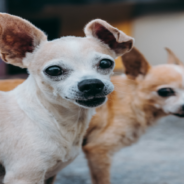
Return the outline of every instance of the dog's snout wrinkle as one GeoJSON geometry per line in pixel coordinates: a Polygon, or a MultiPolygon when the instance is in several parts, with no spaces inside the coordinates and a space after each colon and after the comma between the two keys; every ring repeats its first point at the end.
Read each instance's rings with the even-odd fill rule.
{"type": "Polygon", "coordinates": [[[103,88],[104,90],[104,83],[101,81],[97,79],[88,79],[84,80],[78,83],[78,89],[82,92],[87,95],[94,95],[99,93],[102,92],[103,88]]]}

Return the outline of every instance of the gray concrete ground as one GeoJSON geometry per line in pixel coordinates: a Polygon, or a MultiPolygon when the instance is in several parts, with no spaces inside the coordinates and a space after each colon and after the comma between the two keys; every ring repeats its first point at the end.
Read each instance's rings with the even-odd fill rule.
{"type": "MultiPolygon", "coordinates": [[[[114,156],[112,169],[111,172],[111,178],[112,184],[184,184],[184,119],[178,118],[172,116],[165,118],[160,121],[154,126],[149,129],[141,138],[139,142],[129,147],[123,149],[114,156]]],[[[56,180],[56,184],[91,184],[90,177],[86,161],[84,155],[81,153],[74,162],[61,171],[56,180]]]]}

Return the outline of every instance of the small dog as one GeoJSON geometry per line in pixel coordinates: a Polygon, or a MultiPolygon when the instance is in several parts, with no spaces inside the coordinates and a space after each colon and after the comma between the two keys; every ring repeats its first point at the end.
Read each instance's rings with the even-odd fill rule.
{"type": "Polygon", "coordinates": [[[93,184],[110,184],[110,174],[111,158],[113,154],[122,148],[131,144],[138,140],[145,130],[157,120],[162,117],[171,114],[181,117],[184,117],[184,69],[183,65],[171,50],[167,49],[169,56],[168,64],[159,65],[151,67],[142,54],[134,47],[131,51],[123,56],[123,63],[125,67],[125,71],[126,75],[120,76],[112,76],[112,81],[115,86],[115,90],[109,95],[109,99],[107,103],[101,107],[97,109],[97,114],[92,119],[83,143],[83,149],[86,155],[91,174],[93,184]]]}
{"type": "Polygon", "coordinates": [[[0,92],[0,161],[5,170],[0,169],[5,175],[3,181],[4,184],[48,184],[52,183],[57,172],[71,162],[78,154],[82,143],[83,137],[96,107],[105,103],[108,94],[113,91],[113,84],[109,81],[114,67],[114,59],[131,49],[133,44],[133,39],[104,21],[99,19],[93,20],[86,25],[85,30],[86,37],[65,37],[51,41],[47,41],[46,35],[40,30],[27,21],[21,18],[7,14],[0,13],[0,55],[5,62],[24,68],[28,68],[30,74],[27,80],[12,91],[8,92],[0,92]]]}

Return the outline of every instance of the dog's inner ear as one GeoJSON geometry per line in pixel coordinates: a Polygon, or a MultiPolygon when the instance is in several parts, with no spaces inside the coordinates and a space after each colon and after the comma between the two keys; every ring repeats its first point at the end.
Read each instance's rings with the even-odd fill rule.
{"type": "MultiPolygon", "coordinates": [[[[118,53],[121,52],[122,49],[126,50],[130,50],[132,48],[132,44],[133,44],[131,40],[126,42],[118,43],[116,40],[115,36],[107,29],[99,24],[95,24],[94,27],[95,25],[95,32],[98,39],[99,39],[106,44],[113,50],[118,53]]],[[[117,36],[119,36],[120,32],[119,34],[117,30],[117,36]]]]}
{"type": "Polygon", "coordinates": [[[123,55],[123,54],[131,49],[133,45],[133,38],[130,37],[126,35],[126,34],[112,26],[106,22],[102,20],[98,19],[96,19],[87,24],[87,25],[85,28],[85,34],[88,36],[92,36],[98,39],[103,43],[106,44],[115,52],[117,56],[123,55]]]}
{"type": "Polygon", "coordinates": [[[145,76],[148,72],[151,66],[150,65],[140,51],[134,47],[131,51],[124,55],[122,57],[123,64],[125,68],[125,72],[128,77],[132,79],[134,79],[140,75],[145,76]]]}
{"type": "MultiPolygon", "coordinates": [[[[13,32],[13,30],[8,28],[8,29],[5,30],[3,35],[2,36],[2,41],[5,45],[5,48],[2,49],[2,55],[5,62],[9,62],[8,61],[6,58],[7,55],[10,54],[8,55],[12,58],[16,57],[23,58],[25,57],[26,52],[33,52],[34,48],[33,42],[33,38],[32,38],[28,35],[24,33],[19,33],[13,32]]],[[[22,32],[22,30],[19,31],[22,32]]]]}
{"type": "Polygon", "coordinates": [[[184,65],[180,60],[169,48],[165,48],[167,52],[168,56],[168,58],[167,63],[170,64],[174,64],[182,66],[184,66],[184,65]]]}
{"type": "Polygon", "coordinates": [[[19,66],[23,68],[25,67],[22,61],[25,57],[27,52],[28,53],[32,53],[35,49],[42,41],[46,40],[46,36],[42,31],[38,29],[33,25],[29,22],[21,18],[7,14],[1,13],[0,16],[0,53],[2,58],[5,62],[10,63],[14,65],[19,66]]]}

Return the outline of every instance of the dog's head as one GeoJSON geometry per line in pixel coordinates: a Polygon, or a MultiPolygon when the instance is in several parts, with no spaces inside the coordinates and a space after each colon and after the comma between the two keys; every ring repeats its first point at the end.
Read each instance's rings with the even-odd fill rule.
{"type": "Polygon", "coordinates": [[[135,80],[137,87],[136,95],[137,99],[140,99],[141,103],[146,104],[155,108],[162,111],[166,114],[172,114],[180,117],[184,117],[184,68],[183,64],[174,54],[171,50],[167,48],[168,56],[168,63],[166,64],[155,66],[151,66],[140,52],[134,47],[131,52],[123,56],[123,62],[125,66],[125,71],[129,79],[135,80]]]}
{"type": "Polygon", "coordinates": [[[110,76],[112,73],[114,66],[114,59],[118,56],[122,55],[131,49],[133,44],[133,39],[117,29],[113,27],[103,20],[97,19],[92,21],[87,24],[84,30],[86,37],[77,37],[71,36],[59,38],[52,41],[48,41],[46,35],[40,30],[34,26],[29,22],[18,17],[6,14],[0,14],[0,52],[1,56],[5,62],[24,68],[28,68],[30,74],[34,79],[41,92],[51,101],[55,103],[60,103],[61,99],[65,99],[83,107],[96,107],[104,103],[108,94],[113,91],[113,86],[110,80],[110,76]]]}

